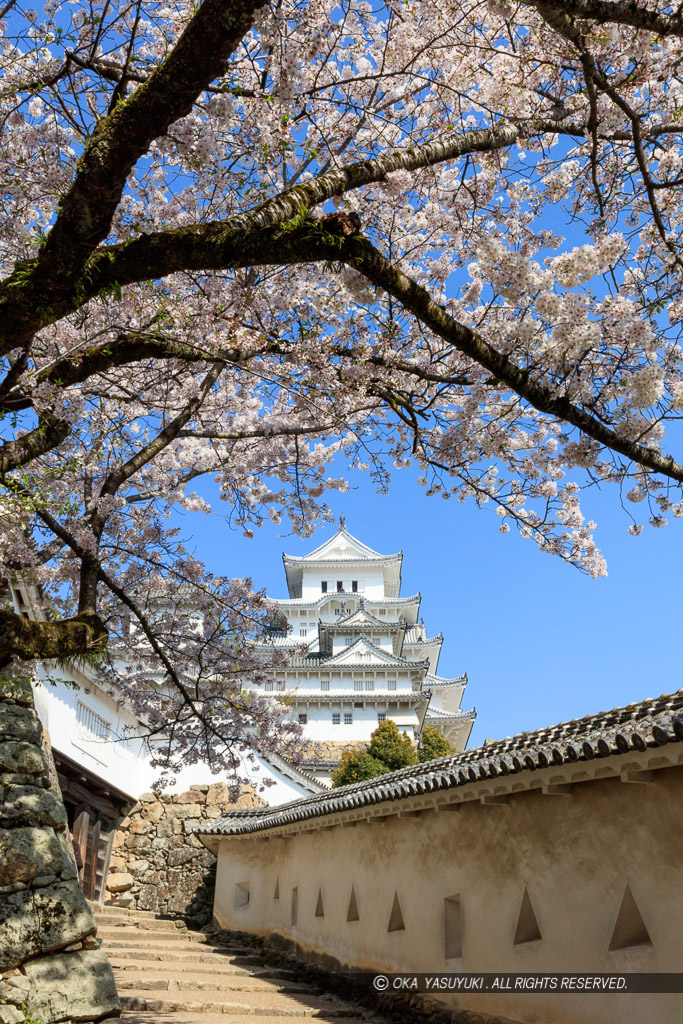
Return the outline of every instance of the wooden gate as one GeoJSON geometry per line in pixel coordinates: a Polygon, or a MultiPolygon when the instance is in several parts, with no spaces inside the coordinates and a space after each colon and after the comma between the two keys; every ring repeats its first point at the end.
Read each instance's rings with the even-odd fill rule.
{"type": "Polygon", "coordinates": [[[106,883],[115,829],[114,825],[104,826],[101,820],[91,821],[91,813],[84,808],[75,820],[72,831],[74,846],[78,848],[80,855],[79,884],[86,898],[102,903],[106,892],[106,883]]]}
{"type": "Polygon", "coordinates": [[[71,832],[77,861],[79,865],[79,884],[88,900],[102,902],[106,894],[106,883],[116,825],[135,802],[134,798],[117,789],[53,748],[53,755],[71,832]]]}

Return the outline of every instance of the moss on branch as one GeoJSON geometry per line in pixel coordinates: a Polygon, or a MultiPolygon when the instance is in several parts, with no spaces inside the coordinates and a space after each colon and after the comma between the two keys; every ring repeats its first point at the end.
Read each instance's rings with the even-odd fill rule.
{"type": "Polygon", "coordinates": [[[5,667],[14,657],[27,661],[38,659],[61,659],[82,655],[90,655],[107,649],[108,631],[99,617],[94,613],[84,613],[72,619],[48,622],[31,620],[8,609],[0,609],[0,668],[5,667]]]}

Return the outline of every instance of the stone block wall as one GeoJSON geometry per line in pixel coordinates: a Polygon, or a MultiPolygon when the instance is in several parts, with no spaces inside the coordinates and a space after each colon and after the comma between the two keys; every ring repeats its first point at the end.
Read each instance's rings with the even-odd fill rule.
{"type": "Polygon", "coordinates": [[[43,743],[43,729],[34,709],[30,685],[0,675],[0,1024],[19,1024],[27,1018],[49,1024],[68,1020],[89,1021],[120,1014],[112,970],[104,954],[99,951],[95,920],[78,885],[76,866],[71,847],[65,808],[60,794],[52,789],[43,743]]]}
{"type": "Polygon", "coordinates": [[[115,835],[107,883],[108,903],[140,910],[150,910],[184,919],[190,926],[199,928],[212,921],[216,860],[191,830],[204,821],[218,818],[230,809],[262,806],[264,802],[251,786],[245,786],[237,803],[231,801],[226,783],[221,782],[210,785],[194,785],[187,792],[166,794],[144,793],[119,824],[115,835]]]}

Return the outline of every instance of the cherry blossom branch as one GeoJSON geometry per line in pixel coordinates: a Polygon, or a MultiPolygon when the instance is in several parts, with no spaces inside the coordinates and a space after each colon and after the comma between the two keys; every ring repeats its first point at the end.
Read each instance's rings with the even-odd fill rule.
{"type": "Polygon", "coordinates": [[[228,5],[222,0],[204,0],[166,59],[132,95],[99,121],[80,161],[73,183],[60,202],[57,218],[37,259],[20,265],[6,282],[0,294],[0,315],[4,319],[3,333],[12,335],[13,347],[26,343],[36,329],[18,300],[28,287],[34,302],[44,310],[59,309],[67,290],[72,293],[72,303],[78,297],[77,278],[87,258],[108,233],[129,173],[138,160],[147,152],[152,141],[164,133],[170,124],[189,113],[194,102],[208,84],[223,73],[227,59],[249,29],[262,0],[242,0],[228,5]]]}
{"type": "MultiPolygon", "coordinates": [[[[94,610],[82,611],[73,619],[50,622],[31,620],[8,610],[0,609],[0,669],[13,658],[32,659],[64,658],[89,651],[96,652],[105,650],[109,632],[94,610]]],[[[203,714],[198,702],[188,691],[152,630],[147,618],[132,598],[111,577],[92,553],[85,548],[46,509],[38,509],[37,514],[44,524],[72,550],[80,560],[94,566],[98,581],[102,582],[120,602],[134,614],[150,646],[163,665],[169,680],[181,696],[185,705],[210,733],[222,743],[233,743],[237,737],[226,737],[214,727],[209,717],[203,714]]],[[[18,492],[27,493],[21,484],[14,484],[13,489],[18,492]]]]}
{"type": "Polygon", "coordinates": [[[159,434],[126,462],[110,472],[106,478],[100,490],[100,497],[111,496],[115,494],[121,485],[131,478],[135,473],[155,458],[178,437],[181,430],[199,410],[208,393],[212,389],[226,364],[222,361],[216,361],[206,376],[197,395],[188,402],[183,410],[167,424],[159,434]]]}
{"type": "MultiPolygon", "coordinates": [[[[43,368],[31,380],[31,386],[49,382],[59,388],[69,387],[112,369],[151,359],[168,360],[181,360],[188,363],[209,362],[219,358],[226,363],[238,363],[265,353],[270,350],[268,345],[245,354],[238,347],[230,347],[216,351],[208,351],[200,345],[180,341],[163,333],[121,332],[115,339],[96,346],[87,346],[72,351],[43,368]]],[[[30,393],[18,388],[7,392],[6,398],[0,398],[0,409],[15,411],[30,408],[32,404],[30,393]]]]}
{"type": "Polygon", "coordinates": [[[523,0],[524,5],[536,8],[547,21],[558,13],[566,16],[600,24],[618,24],[630,26],[643,31],[647,31],[663,36],[683,37],[683,16],[679,10],[673,14],[666,14],[651,10],[632,0],[561,0],[560,4],[549,2],[545,0],[523,0]]]}
{"type": "Polygon", "coordinates": [[[31,620],[8,609],[0,609],[0,668],[4,668],[14,658],[30,661],[36,658],[61,660],[76,655],[101,651],[105,649],[108,632],[97,617],[80,615],[70,619],[53,622],[31,620]]]}
{"type": "MultiPolygon", "coordinates": [[[[456,320],[434,301],[426,290],[392,264],[365,238],[352,238],[345,241],[340,258],[396,299],[429,329],[491,373],[495,380],[508,387],[539,411],[575,426],[585,434],[610,449],[636,462],[644,468],[683,483],[683,465],[637,442],[626,439],[562,395],[557,395],[548,387],[532,379],[530,372],[512,363],[507,355],[500,353],[479,334],[456,320]]],[[[419,378],[444,383],[453,383],[453,378],[415,366],[409,371],[419,378]]]]}
{"type": "MultiPolygon", "coordinates": [[[[85,70],[93,71],[109,82],[120,83],[124,73],[123,67],[115,62],[104,58],[97,58],[86,60],[73,51],[66,51],[66,58],[85,70]]],[[[218,95],[227,94],[242,97],[254,97],[256,94],[255,90],[236,86],[215,86],[209,85],[204,88],[207,93],[218,95]]],[[[126,80],[140,84],[147,82],[152,72],[145,74],[128,67],[125,73],[126,80]]]]}
{"type": "Polygon", "coordinates": [[[29,464],[39,457],[56,448],[63,442],[70,433],[71,427],[68,421],[57,418],[48,412],[39,417],[39,423],[35,428],[18,438],[0,445],[0,474],[4,474],[29,464]]]}
{"type": "MultiPolygon", "coordinates": [[[[0,356],[16,348],[19,340],[71,313],[90,298],[111,288],[163,277],[178,271],[221,269],[244,266],[300,262],[296,255],[287,255],[287,240],[280,227],[330,199],[362,187],[384,181],[387,175],[398,170],[415,171],[447,162],[475,152],[491,152],[512,145],[521,138],[536,134],[557,134],[563,127],[553,119],[534,118],[497,128],[473,129],[414,147],[394,149],[375,159],[359,161],[341,168],[332,169],[310,181],[298,184],[243,213],[225,220],[144,235],[124,244],[99,248],[92,255],[79,281],[66,288],[63,275],[53,275],[51,306],[36,300],[36,283],[29,267],[20,267],[0,287],[0,356]]],[[[570,135],[584,130],[574,123],[566,128],[570,135]]]]}
{"type": "Polygon", "coordinates": [[[598,66],[594,58],[587,50],[583,28],[573,20],[566,8],[560,9],[553,5],[544,4],[543,16],[550,26],[576,47],[580,54],[590,101],[591,113],[589,121],[593,142],[593,149],[591,161],[594,187],[602,217],[604,207],[597,180],[597,113],[595,105],[595,85],[599,87],[625,115],[631,123],[630,137],[654,222],[661,240],[672,255],[676,265],[683,271],[683,260],[668,235],[665,223],[655,195],[655,187],[643,145],[642,119],[598,66]]]}

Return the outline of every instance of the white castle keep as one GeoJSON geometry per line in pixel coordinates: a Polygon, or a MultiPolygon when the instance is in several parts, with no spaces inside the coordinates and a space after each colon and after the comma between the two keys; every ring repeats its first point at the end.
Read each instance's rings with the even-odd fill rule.
{"type": "Polygon", "coordinates": [[[278,600],[278,614],[273,623],[271,643],[292,652],[288,667],[276,673],[267,687],[285,694],[304,730],[304,739],[321,746],[322,761],[306,763],[306,768],[323,781],[336,764],[343,749],[366,744],[380,721],[391,719],[417,743],[425,723],[435,726],[459,752],[465,748],[475,717],[475,711],[462,711],[460,706],[468,677],[446,678],[436,675],[443,636],[428,637],[419,615],[421,595],[401,597],[402,552],[383,556],[349,534],[342,516],[336,534],[309,554],[300,557],[283,554],[289,598],[278,600]]]}

